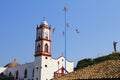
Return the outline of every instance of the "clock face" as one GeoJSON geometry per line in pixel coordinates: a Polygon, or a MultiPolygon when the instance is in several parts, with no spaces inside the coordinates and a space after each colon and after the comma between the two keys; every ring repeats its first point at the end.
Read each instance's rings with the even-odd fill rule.
{"type": "Polygon", "coordinates": [[[45,31],[45,38],[48,39],[48,31],[45,31]]]}

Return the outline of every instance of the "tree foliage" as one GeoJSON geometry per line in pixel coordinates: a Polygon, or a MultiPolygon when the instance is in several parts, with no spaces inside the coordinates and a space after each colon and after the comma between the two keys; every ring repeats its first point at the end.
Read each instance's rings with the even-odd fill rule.
{"type": "Polygon", "coordinates": [[[13,76],[12,76],[0,75],[0,80],[15,80],[13,76]]]}
{"type": "Polygon", "coordinates": [[[80,69],[81,69],[90,65],[96,64],[103,61],[108,60],[120,60],[120,53],[116,53],[118,52],[104,56],[93,59],[90,58],[86,59],[88,58],[78,61],[78,62],[75,68],[75,70],[80,69]]]}

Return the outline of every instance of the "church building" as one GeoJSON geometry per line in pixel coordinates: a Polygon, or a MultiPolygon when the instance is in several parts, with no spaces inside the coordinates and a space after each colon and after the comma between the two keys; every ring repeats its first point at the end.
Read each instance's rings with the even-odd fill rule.
{"type": "Polygon", "coordinates": [[[12,76],[17,80],[50,80],[55,77],[58,77],[70,72],[73,72],[74,67],[74,63],[72,61],[68,61],[64,56],[59,56],[61,57],[54,59],[56,58],[52,58],[51,47],[51,27],[49,27],[48,23],[44,20],[43,20],[40,25],[37,26],[36,31],[35,49],[34,57],[34,61],[29,63],[24,64],[20,64],[15,60],[12,62],[8,64],[3,67],[0,67],[0,74],[3,74],[8,76],[12,76]],[[65,66],[65,60],[66,62],[66,69],[65,66]]]}

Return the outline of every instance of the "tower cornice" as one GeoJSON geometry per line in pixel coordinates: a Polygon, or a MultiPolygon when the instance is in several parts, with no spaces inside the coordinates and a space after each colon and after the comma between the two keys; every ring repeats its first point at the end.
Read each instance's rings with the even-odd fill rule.
{"type": "Polygon", "coordinates": [[[37,26],[37,29],[45,29],[43,28],[47,29],[50,29],[51,31],[51,27],[45,26],[46,25],[41,26],[41,24],[38,28],[37,26]]]}
{"type": "Polygon", "coordinates": [[[34,55],[35,57],[42,56],[46,56],[51,57],[51,54],[36,54],[34,55]]]}
{"type": "Polygon", "coordinates": [[[42,41],[43,40],[51,42],[52,41],[47,39],[41,38],[36,40],[37,41],[42,41]]]}

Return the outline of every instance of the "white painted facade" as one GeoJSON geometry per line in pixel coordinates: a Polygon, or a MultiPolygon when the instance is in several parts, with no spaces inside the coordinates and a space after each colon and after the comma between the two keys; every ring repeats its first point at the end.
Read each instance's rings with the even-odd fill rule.
{"type": "Polygon", "coordinates": [[[2,67],[0,67],[0,73],[5,72],[6,68],[2,67]]]}
{"type": "MultiPolygon", "coordinates": [[[[50,79],[54,78],[54,72],[55,72],[61,68],[64,67],[65,59],[63,56],[60,56],[60,57],[56,59],[52,58],[51,53],[51,44],[50,33],[51,29],[48,25],[46,21],[42,21],[44,22],[41,22],[40,26],[37,26],[36,36],[35,51],[35,58],[34,62],[24,64],[13,67],[8,68],[0,67],[0,73],[4,73],[4,74],[9,76],[10,75],[14,76],[15,79],[20,80],[52,80],[50,79]]],[[[70,61],[66,60],[66,69],[68,72],[72,72],[74,68],[74,63],[70,61]]]]}
{"type": "Polygon", "coordinates": [[[11,72],[15,79],[16,77],[16,79],[19,80],[31,80],[35,78],[32,76],[32,75],[34,67],[34,62],[32,63],[28,63],[20,65],[21,66],[16,66],[11,68],[7,68],[5,72],[6,75],[9,75],[10,73],[11,72]],[[27,77],[25,79],[25,74],[24,76],[25,70],[27,70],[27,77]],[[17,79],[16,76],[16,72],[18,71],[18,79],[17,79]]]}

